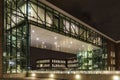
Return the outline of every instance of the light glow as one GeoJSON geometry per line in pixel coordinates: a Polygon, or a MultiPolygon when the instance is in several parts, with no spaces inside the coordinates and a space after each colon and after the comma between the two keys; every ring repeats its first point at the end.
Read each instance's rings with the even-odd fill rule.
{"type": "Polygon", "coordinates": [[[75,75],[76,80],[77,79],[80,79],[80,75],[76,74],[78,75],[75,75]]]}
{"type": "Polygon", "coordinates": [[[113,80],[119,80],[119,76],[115,76],[117,75],[113,76],[113,80]]]}
{"type": "Polygon", "coordinates": [[[33,33],[36,31],[32,30],[33,33]]]}
{"type": "Polygon", "coordinates": [[[38,36],[36,39],[37,40],[39,40],[38,36]]]}
{"type": "Polygon", "coordinates": [[[55,41],[57,38],[58,37],[54,37],[55,41]]]}
{"type": "Polygon", "coordinates": [[[54,74],[50,74],[49,78],[50,76],[50,78],[54,78],[54,74]]]}
{"type": "Polygon", "coordinates": [[[32,73],[31,76],[34,77],[37,75],[34,73],[32,73]]]}

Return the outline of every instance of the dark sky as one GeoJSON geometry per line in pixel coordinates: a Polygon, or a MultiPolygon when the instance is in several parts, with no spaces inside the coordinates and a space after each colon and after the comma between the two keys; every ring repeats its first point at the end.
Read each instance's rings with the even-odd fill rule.
{"type": "Polygon", "coordinates": [[[77,18],[83,21],[96,29],[112,38],[115,40],[120,40],[120,0],[46,0],[48,1],[56,6],[60,8],[77,18]]]}

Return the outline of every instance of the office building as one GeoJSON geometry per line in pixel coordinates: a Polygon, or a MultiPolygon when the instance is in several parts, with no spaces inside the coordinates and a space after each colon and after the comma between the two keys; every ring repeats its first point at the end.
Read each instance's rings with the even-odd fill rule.
{"type": "Polygon", "coordinates": [[[77,19],[65,12],[54,6],[46,1],[42,0],[4,0],[2,6],[0,11],[2,12],[0,16],[1,16],[0,27],[1,27],[0,31],[1,35],[0,34],[1,46],[0,51],[1,56],[0,60],[1,62],[0,66],[1,76],[5,77],[9,77],[10,74],[26,74],[23,76],[30,76],[29,73],[34,72],[38,73],[42,71],[42,72],[51,71],[94,71],[113,71],[118,70],[120,69],[119,65],[119,61],[117,61],[119,53],[120,53],[119,48],[119,43],[116,42],[112,40],[107,36],[105,35],[93,28],[81,21],[77,19]]]}

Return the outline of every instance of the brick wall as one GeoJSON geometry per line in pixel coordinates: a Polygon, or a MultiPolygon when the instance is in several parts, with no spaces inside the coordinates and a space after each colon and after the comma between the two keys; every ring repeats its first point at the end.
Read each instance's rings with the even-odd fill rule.
{"type": "Polygon", "coordinates": [[[116,65],[111,63],[111,62],[114,58],[115,61],[115,57],[111,56],[112,53],[115,54],[115,43],[109,40],[107,40],[107,47],[108,59],[108,70],[114,70],[113,67],[114,69],[116,65]]]}
{"type": "Polygon", "coordinates": [[[2,77],[2,33],[3,21],[3,14],[2,13],[3,9],[2,5],[3,7],[3,0],[0,0],[0,77],[2,77]]]}
{"type": "Polygon", "coordinates": [[[117,43],[116,46],[116,70],[120,70],[120,43],[117,43]]]}

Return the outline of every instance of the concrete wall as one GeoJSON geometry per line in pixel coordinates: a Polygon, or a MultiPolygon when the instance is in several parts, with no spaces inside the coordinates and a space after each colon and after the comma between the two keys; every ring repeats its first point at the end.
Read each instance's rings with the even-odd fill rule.
{"type": "Polygon", "coordinates": [[[3,0],[0,0],[0,77],[2,77],[2,33],[3,21],[3,13],[2,15],[3,11],[3,0]]]}

